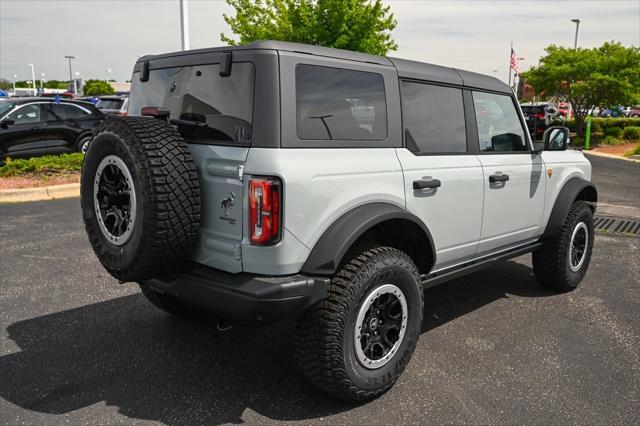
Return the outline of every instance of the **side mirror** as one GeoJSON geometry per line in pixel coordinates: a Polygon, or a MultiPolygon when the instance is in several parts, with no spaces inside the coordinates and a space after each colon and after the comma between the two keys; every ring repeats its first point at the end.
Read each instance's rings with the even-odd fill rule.
{"type": "Polygon", "coordinates": [[[0,122],[0,127],[5,129],[8,128],[9,125],[11,125],[15,124],[15,121],[12,119],[6,118],[1,121],[0,122]]]}
{"type": "Polygon", "coordinates": [[[566,150],[569,143],[569,130],[567,127],[559,126],[555,126],[549,128],[544,132],[543,139],[544,150],[553,151],[562,151],[566,150]]]}

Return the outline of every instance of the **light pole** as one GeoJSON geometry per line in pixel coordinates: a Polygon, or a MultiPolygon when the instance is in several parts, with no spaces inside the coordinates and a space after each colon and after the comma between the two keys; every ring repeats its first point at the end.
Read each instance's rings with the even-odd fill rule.
{"type": "Polygon", "coordinates": [[[40,89],[43,90],[43,85],[44,81],[45,73],[41,73],[40,76],[41,76],[40,85],[40,89]]]}
{"type": "Polygon", "coordinates": [[[32,81],[33,92],[33,96],[37,95],[36,94],[36,88],[35,75],[35,71],[34,64],[26,64],[29,65],[31,67],[32,81]]]}
{"type": "Polygon", "coordinates": [[[182,50],[189,50],[189,25],[188,4],[188,0],[179,0],[180,4],[180,13],[181,35],[181,44],[182,50]]]}
{"type": "Polygon", "coordinates": [[[577,48],[578,36],[579,27],[581,20],[576,18],[577,19],[571,19],[571,22],[574,22],[576,25],[575,37],[574,42],[574,50],[578,49],[577,48]]]}
{"type": "Polygon", "coordinates": [[[74,94],[76,94],[76,96],[79,92],[79,87],[77,87],[77,81],[79,78],[80,74],[81,73],[77,71],[73,74],[75,74],[75,79],[73,80],[74,94]]]}
{"type": "Polygon", "coordinates": [[[19,75],[15,74],[12,76],[14,77],[13,82],[13,93],[15,97],[16,91],[16,83],[18,76],[19,75]]]}
{"type": "Polygon", "coordinates": [[[112,71],[112,68],[111,70],[110,68],[106,70],[105,77],[105,82],[108,83],[109,81],[109,75],[112,71]]]}
{"type": "Polygon", "coordinates": [[[69,83],[73,85],[73,91],[75,95],[75,83],[73,79],[73,75],[72,70],[71,60],[76,58],[73,56],[66,56],[64,57],[68,59],[69,67],[69,83]]]}

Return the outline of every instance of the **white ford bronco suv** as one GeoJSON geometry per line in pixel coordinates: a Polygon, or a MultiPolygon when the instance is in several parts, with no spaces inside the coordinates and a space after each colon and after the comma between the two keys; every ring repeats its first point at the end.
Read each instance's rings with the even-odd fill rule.
{"type": "Polygon", "coordinates": [[[533,144],[513,91],[498,79],[466,71],[405,60],[285,42],[264,41],[238,47],[214,48],[142,57],[135,64],[128,117],[106,119],[96,132],[85,157],[82,175],[82,211],[89,239],[101,263],[117,280],[137,282],[151,303],[175,315],[211,314],[238,324],[263,324],[296,317],[296,357],[304,374],[321,389],[346,400],[372,399],[390,388],[409,362],[420,334],[423,311],[423,289],[503,260],[531,252],[535,276],[543,287],[563,292],[575,288],[587,272],[594,241],[593,219],[597,198],[589,163],[580,151],[567,149],[569,131],[559,126],[546,130],[543,148],[533,144]]]}

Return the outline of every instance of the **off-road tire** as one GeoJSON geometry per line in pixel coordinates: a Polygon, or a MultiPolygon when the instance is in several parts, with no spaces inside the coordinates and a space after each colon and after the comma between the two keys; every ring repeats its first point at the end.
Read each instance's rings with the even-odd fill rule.
{"type": "Polygon", "coordinates": [[[538,282],[544,287],[550,290],[564,292],[575,289],[586,274],[592,254],[594,238],[593,212],[588,202],[578,201],[572,205],[562,226],[555,236],[545,240],[542,248],[533,253],[533,271],[538,282]],[[586,256],[580,268],[576,271],[572,271],[569,258],[572,233],[581,222],[586,225],[588,238],[586,250],[586,256]]]}
{"type": "Polygon", "coordinates": [[[394,248],[386,247],[377,247],[365,251],[350,258],[332,278],[328,297],[305,312],[296,322],[296,358],[300,369],[309,380],[323,390],[339,398],[350,401],[366,401],[377,397],[390,389],[407,365],[415,349],[420,333],[423,309],[423,295],[416,266],[406,254],[394,248]],[[354,332],[358,311],[373,290],[390,282],[402,290],[408,305],[408,317],[406,331],[398,350],[384,366],[374,370],[365,368],[355,355],[354,332]]]}
{"type": "Polygon", "coordinates": [[[111,275],[122,281],[141,281],[178,271],[184,263],[196,240],[200,223],[200,195],[198,177],[194,163],[186,144],[178,132],[169,124],[160,120],[144,117],[120,117],[106,119],[98,128],[95,136],[84,158],[81,180],[81,204],[86,231],[97,257],[111,275]],[[108,156],[114,156],[123,161],[131,175],[137,202],[135,218],[130,238],[123,244],[114,246],[100,228],[94,202],[94,184],[99,163],[108,156]]]}
{"type": "Polygon", "coordinates": [[[149,302],[158,308],[168,313],[178,317],[191,318],[198,318],[206,315],[203,311],[180,300],[170,295],[164,294],[152,289],[146,283],[139,283],[140,289],[149,302]]]}

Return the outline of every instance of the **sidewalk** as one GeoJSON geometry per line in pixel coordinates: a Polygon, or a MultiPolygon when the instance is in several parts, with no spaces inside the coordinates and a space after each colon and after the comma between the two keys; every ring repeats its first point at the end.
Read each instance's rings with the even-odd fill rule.
{"type": "Polygon", "coordinates": [[[63,198],[78,197],[80,194],[80,183],[72,183],[70,184],[66,184],[42,187],[18,189],[8,189],[0,190],[0,203],[12,203],[58,199],[63,198]]]}
{"type": "Polygon", "coordinates": [[[640,156],[635,155],[630,157],[625,157],[617,155],[598,152],[596,151],[586,150],[582,150],[582,152],[586,155],[590,155],[603,157],[633,162],[638,163],[640,163],[640,156]]]}

